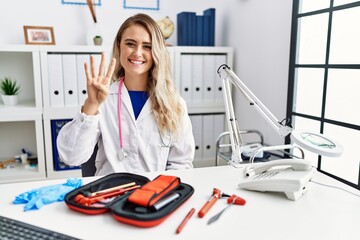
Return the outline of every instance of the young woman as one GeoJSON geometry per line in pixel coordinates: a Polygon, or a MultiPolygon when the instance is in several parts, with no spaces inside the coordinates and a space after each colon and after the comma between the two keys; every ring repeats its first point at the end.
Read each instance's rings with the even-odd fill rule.
{"type": "Polygon", "coordinates": [[[103,53],[99,69],[94,64],[94,59],[90,57],[90,66],[85,63],[85,71],[87,79],[88,96],[80,111],[73,120],[64,126],[59,133],[57,143],[60,159],[70,165],[79,165],[87,161],[93,153],[94,146],[98,144],[98,150],[96,158],[96,175],[103,175],[120,171],[135,172],[160,171],[170,169],[191,168],[195,150],[193,133],[185,102],[174,88],[171,78],[169,55],[161,32],[156,22],[146,14],[138,14],[129,18],[123,23],[118,32],[113,45],[113,56],[105,75],[105,58],[103,53]]]}

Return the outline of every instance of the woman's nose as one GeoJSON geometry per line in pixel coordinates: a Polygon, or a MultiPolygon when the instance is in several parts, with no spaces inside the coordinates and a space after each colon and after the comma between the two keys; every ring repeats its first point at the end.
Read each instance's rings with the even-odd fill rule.
{"type": "Polygon", "coordinates": [[[141,46],[137,46],[134,51],[134,55],[137,56],[142,56],[142,47],[141,46]]]}

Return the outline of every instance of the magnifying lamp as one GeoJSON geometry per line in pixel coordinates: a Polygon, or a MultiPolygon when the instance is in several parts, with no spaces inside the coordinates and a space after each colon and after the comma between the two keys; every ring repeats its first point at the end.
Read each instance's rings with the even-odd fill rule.
{"type": "MultiPolygon", "coordinates": [[[[281,137],[285,137],[291,134],[290,137],[293,142],[303,148],[319,155],[333,157],[337,157],[341,155],[343,151],[343,147],[336,141],[327,137],[320,133],[316,133],[308,131],[304,131],[296,130],[289,126],[288,127],[284,121],[279,121],[236,75],[225,63],[218,68],[217,72],[222,81],[224,91],[223,92],[226,111],[226,114],[228,118],[228,123],[232,153],[231,163],[236,164],[240,163],[243,161],[241,157],[241,146],[243,143],[239,131],[234,111],[231,94],[231,84],[233,84],[243,95],[248,101],[273,128],[281,137]]],[[[282,145],[284,149],[289,148],[293,148],[293,145],[282,145]]],[[[274,149],[278,149],[275,146],[274,149]]]]}

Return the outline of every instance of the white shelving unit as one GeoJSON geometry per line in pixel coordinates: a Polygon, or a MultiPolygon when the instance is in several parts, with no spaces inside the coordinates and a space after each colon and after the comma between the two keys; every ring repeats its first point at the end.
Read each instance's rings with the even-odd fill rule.
{"type": "MultiPolygon", "coordinates": [[[[44,137],[45,141],[45,152],[47,168],[47,178],[56,178],[79,177],[81,176],[81,169],[66,169],[62,170],[56,169],[54,161],[54,151],[53,132],[51,124],[51,120],[59,120],[72,119],[79,110],[83,102],[79,99],[78,103],[74,106],[52,106],[51,101],[51,89],[49,75],[49,55],[66,56],[75,56],[80,55],[87,56],[87,57],[83,59],[89,63],[89,59],[88,56],[93,55],[97,55],[99,57],[102,52],[106,52],[107,64],[111,55],[111,50],[112,49],[100,46],[73,46],[65,47],[50,46],[41,49],[40,56],[42,69],[41,72],[43,87],[43,100],[44,98],[43,111],[44,137]]],[[[85,74],[83,64],[83,62],[78,62],[81,66],[75,70],[81,74],[85,74]]],[[[77,76],[77,72],[74,72],[73,77],[73,81],[78,81],[77,76]]]]}
{"type": "Polygon", "coordinates": [[[0,78],[7,76],[16,80],[21,86],[21,91],[19,97],[19,103],[15,106],[5,106],[1,100],[0,107],[0,160],[8,160],[21,153],[22,147],[37,157],[38,163],[36,167],[29,167],[29,165],[17,164],[5,169],[0,169],[0,183],[46,179],[44,148],[42,113],[42,94],[40,66],[40,55],[39,48],[35,46],[13,45],[11,46],[0,46],[0,78]]]}
{"type": "MultiPolygon", "coordinates": [[[[19,104],[11,107],[5,106],[0,101],[0,160],[8,159],[20,154],[23,147],[38,157],[38,164],[36,168],[30,168],[24,165],[8,169],[0,169],[0,183],[36,180],[47,178],[64,178],[81,176],[81,171],[77,169],[65,170],[55,170],[54,161],[53,141],[51,121],[56,120],[72,119],[83,103],[79,100],[75,106],[66,105],[54,106],[51,102],[51,93],[49,63],[49,55],[85,55],[106,53],[109,61],[111,54],[111,47],[95,46],[60,46],[0,45],[0,78],[7,76],[14,78],[21,84],[22,90],[19,104]]],[[[201,58],[207,58],[204,56],[219,56],[227,65],[232,66],[233,58],[233,49],[226,47],[169,47],[170,56],[175,84],[179,92],[184,87],[182,66],[185,64],[183,56],[197,56],[201,58]]],[[[197,116],[226,115],[222,97],[216,100],[214,94],[214,99],[198,99],[194,101],[187,99],[183,96],[187,103],[190,116],[197,116]]],[[[213,91],[221,86],[217,86],[220,81],[216,72],[218,66],[203,64],[202,68],[203,75],[201,80],[203,84],[208,80],[205,76],[210,72],[211,79],[218,82],[213,84],[213,91]]],[[[194,159],[194,166],[208,166],[215,165],[215,154],[194,159]]],[[[220,128],[224,130],[225,124],[222,120],[220,128]]],[[[76,74],[74,74],[74,81],[78,81],[76,74]]],[[[193,134],[204,135],[202,131],[193,134]]]]}

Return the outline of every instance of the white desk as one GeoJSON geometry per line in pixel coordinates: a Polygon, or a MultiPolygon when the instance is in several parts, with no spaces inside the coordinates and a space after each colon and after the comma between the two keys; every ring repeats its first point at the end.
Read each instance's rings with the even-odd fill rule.
{"type": "MultiPolygon", "coordinates": [[[[154,228],[138,228],[118,222],[109,213],[91,216],[72,211],[62,202],[54,203],[43,207],[39,210],[23,212],[23,205],[13,205],[12,202],[15,196],[25,191],[42,186],[66,182],[63,180],[54,180],[0,185],[0,215],[6,216],[83,239],[165,239],[222,239],[231,237],[233,239],[325,239],[329,240],[336,239],[357,240],[360,236],[358,225],[360,221],[360,198],[340,190],[325,187],[309,182],[309,191],[297,201],[290,201],[281,193],[262,193],[236,189],[242,169],[237,169],[230,166],[220,166],[222,167],[199,168],[190,170],[170,171],[163,174],[179,176],[183,182],[190,184],[195,188],[194,195],[178,209],[164,222],[154,228]],[[236,194],[246,199],[248,203],[244,206],[231,206],[222,216],[219,220],[211,225],[207,225],[208,219],[226,206],[226,199],[220,199],[204,218],[198,218],[197,212],[209,198],[215,186],[227,194],[236,194]],[[175,230],[188,212],[193,206],[197,211],[179,235],[175,234],[175,230]]],[[[347,189],[359,195],[360,192],[320,173],[316,173],[314,180],[347,189]]],[[[150,173],[145,175],[152,180],[159,173],[150,173]]],[[[85,178],[84,183],[88,182],[95,178],[85,178]]]]}

